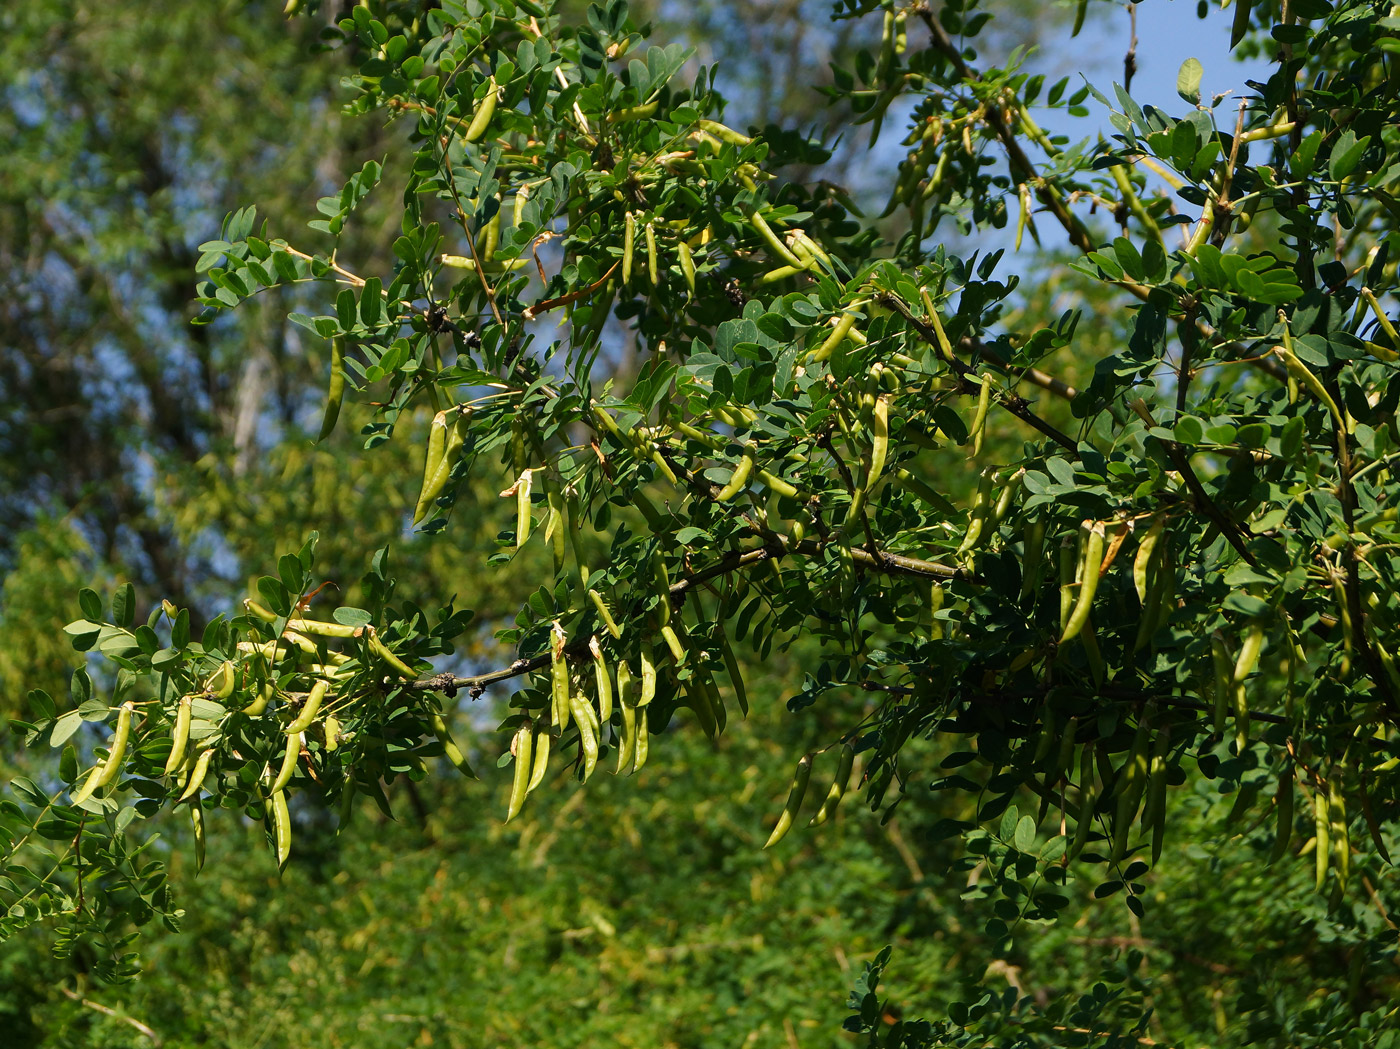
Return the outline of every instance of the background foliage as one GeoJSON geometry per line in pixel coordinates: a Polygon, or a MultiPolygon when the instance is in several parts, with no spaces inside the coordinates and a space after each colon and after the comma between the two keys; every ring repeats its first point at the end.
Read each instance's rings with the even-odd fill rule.
{"type": "MultiPolygon", "coordinates": [[[[624,783],[599,774],[584,789],[558,775],[505,827],[498,823],[511,767],[493,771],[507,692],[445,710],[485,784],[447,777],[413,692],[407,722],[385,706],[360,733],[413,742],[360,789],[381,792],[400,823],[349,795],[350,831],[321,802],[339,783],[296,777],[294,848],[279,879],[254,783],[230,764],[196,879],[187,816],[94,802],[88,902],[60,882],[47,916],[13,866],[5,1008],[34,1044],[846,1043],[836,1005],[883,943],[897,950],[858,982],[847,1027],[887,1044],[1382,1044],[1393,1035],[1391,335],[1359,289],[1390,300],[1392,126],[1388,12],[1367,3],[1267,11],[1241,47],[1332,73],[1300,104],[1279,73],[1241,126],[1182,74],[1182,112],[1141,111],[1125,92],[1034,89],[992,37],[987,60],[939,38],[976,36],[981,13],[851,4],[826,26],[802,6],[658,9],[658,44],[676,38],[737,60],[727,120],[764,146],[724,140],[676,161],[649,190],[627,184],[584,128],[617,126],[613,148],[655,151],[684,105],[720,117],[710,85],[670,86],[640,119],[606,124],[607,110],[646,104],[638,80],[690,85],[698,60],[649,51],[643,67],[601,76],[580,124],[535,70],[531,112],[555,106],[570,145],[531,144],[571,232],[541,252],[550,287],[501,281],[497,289],[517,337],[523,308],[593,286],[623,253],[623,214],[662,200],[690,225],[662,236],[663,268],[603,302],[581,296],[552,364],[517,355],[471,276],[440,297],[458,331],[433,395],[362,295],[336,298],[313,236],[294,283],[226,311],[258,250],[249,211],[210,244],[220,217],[255,200],[272,236],[301,244],[299,216],[339,224],[341,182],[359,170],[384,180],[337,234],[357,274],[414,272],[439,251],[476,256],[491,182],[544,190],[529,166],[465,147],[444,166],[405,163],[451,125],[442,82],[385,86],[388,29],[418,46],[436,28],[417,5],[331,6],[284,25],[268,5],[173,6],[139,22],[56,2],[4,13],[4,758],[45,799],[106,741],[108,726],[73,732],[68,622],[186,609],[189,638],[247,594],[277,605],[280,584],[253,582],[319,530],[315,577],[340,587],[323,604],[378,610],[385,569],[363,583],[369,552],[391,540],[397,606],[436,608],[455,593],[474,626],[433,667],[470,680],[591,617],[572,549],[561,567],[539,538],[494,573],[519,530],[512,499],[512,421],[538,418],[551,470],[576,477],[596,530],[580,540],[628,636],[655,636],[646,520],[620,505],[599,517],[609,486],[659,504],[672,580],[728,547],[736,516],[715,495],[742,458],[730,434],[746,435],[758,465],[821,494],[821,508],[859,519],[852,484],[817,439],[822,418],[849,411],[845,462],[873,470],[876,404],[890,410],[889,469],[913,479],[870,485],[876,528],[832,543],[795,503],[738,493],[783,536],[818,545],[754,586],[774,608],[753,657],[737,644],[756,712],[711,744],[701,711],[657,739],[649,768],[624,783]],[[858,719],[874,814],[844,809],[833,825],[761,852],[795,755],[838,743],[858,719]],[[478,411],[462,468],[442,498],[450,525],[409,534],[428,418],[452,391],[525,375],[535,387],[511,412],[478,411]],[[1105,574],[1088,638],[1064,638],[1058,535],[1089,546],[1081,518],[1123,538],[1117,569],[1105,574]],[[1159,847],[1146,814],[1132,854],[1109,864],[1128,764],[1163,740],[1173,786],[1155,817],[1171,827],[1159,847]],[[379,414],[347,397],[338,430],[314,447],[330,345],[318,335],[347,332],[379,414]],[[833,408],[818,382],[777,406],[751,383],[785,345],[869,398],[833,408]],[[1113,110],[1114,143],[1039,138],[1015,98],[1113,110]],[[1035,251],[1021,284],[938,253],[917,231],[1035,251]],[[748,216],[803,224],[835,263],[784,274],[780,250],[748,216]],[[826,107],[758,71],[800,61],[815,38],[833,51],[826,107]],[[1100,786],[1100,841],[1071,868],[1058,860],[1085,797],[1068,784],[1100,786]],[[979,469],[1015,502],[1000,529],[968,544],[979,469]],[[577,397],[606,400],[623,431],[593,435],[619,474],[594,476],[577,397]],[[1126,521],[1170,521],[1167,555],[1134,580],[1126,521]],[[1231,671],[1258,626],[1264,648],[1242,735],[1231,671]],[[886,581],[880,548],[963,573],[940,600],[923,568],[886,581]],[[1176,607],[1146,643],[1139,640],[1144,590],[1172,573],[1176,607]],[[899,382],[881,386],[872,351],[836,341],[820,320],[847,309],[899,382]],[[464,206],[466,244],[394,243],[464,206]],[[645,439],[713,487],[695,498],[670,488],[645,439]],[[1079,727],[1082,753],[1047,770],[1040,740],[1079,727]],[[1038,367],[1083,392],[1072,404],[997,363],[1038,367]],[[198,265],[215,323],[187,326],[189,276],[198,265]],[[1042,585],[1024,590],[1037,518],[1048,527],[1042,585]],[[708,224],[693,291],[678,243],[708,224]],[[1286,776],[1302,793],[1296,823],[1271,811],[1286,776]],[[1316,796],[1335,844],[1305,847],[1316,796]],[[706,441],[666,434],[670,423],[721,420],[706,441]],[[861,161],[868,130],[911,142],[861,161]],[[696,354],[712,346],[730,365],[730,388],[696,354]],[[69,595],[84,582],[109,597],[76,612],[69,595]],[[1166,171],[1178,195],[1148,191],[1141,170],[1166,171]],[[325,315],[327,333],[284,320],[289,311],[325,315]],[[958,356],[942,353],[930,325],[942,316],[958,356]],[[997,386],[981,433],[977,391],[997,386]],[[134,984],[131,918],[146,970],[134,984]]],[[[561,7],[555,30],[571,71],[588,67],[582,25],[621,41],[652,13],[561,7]]],[[[155,647],[111,643],[204,689],[211,670],[162,626],[155,647]]],[[[140,762],[158,770],[169,721],[147,718],[140,762]]],[[[485,72],[458,77],[461,119],[480,113],[485,72]]],[[[439,650],[413,628],[385,633],[405,659],[439,650]]],[[[93,720],[108,720],[111,669],[94,662],[93,720]]],[[[500,134],[521,132],[519,85],[507,90],[500,134]]],[[[719,603],[678,610],[694,640],[719,603]]],[[[512,4],[495,38],[515,56],[512,4]]]]}

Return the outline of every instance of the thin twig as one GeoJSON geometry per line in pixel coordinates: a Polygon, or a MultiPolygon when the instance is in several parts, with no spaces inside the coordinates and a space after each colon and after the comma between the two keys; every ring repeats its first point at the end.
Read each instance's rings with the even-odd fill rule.
{"type": "Polygon", "coordinates": [[[163,1043],[161,1037],[151,1028],[147,1025],[110,1007],[83,997],[78,993],[66,987],[61,986],[57,989],[67,997],[85,1007],[100,1013],[132,1027],[148,1039],[157,1047],[163,1043]]]}
{"type": "MultiPolygon", "coordinates": [[[[1074,245],[1086,254],[1095,250],[1097,246],[1083,224],[1069,211],[1055,186],[1040,175],[1022,147],[1017,136],[1001,117],[997,107],[991,106],[985,111],[985,120],[1001,142],[1015,168],[1019,168],[1026,183],[1033,184],[1037,195],[1065,229],[1074,245]]],[[[932,37],[935,46],[947,57],[962,80],[973,82],[982,80],[980,74],[968,66],[961,53],[932,12],[925,9],[919,12],[932,37]]],[[[1146,300],[1150,289],[1132,282],[1123,282],[1123,286],[1139,299],[1146,300]]]]}

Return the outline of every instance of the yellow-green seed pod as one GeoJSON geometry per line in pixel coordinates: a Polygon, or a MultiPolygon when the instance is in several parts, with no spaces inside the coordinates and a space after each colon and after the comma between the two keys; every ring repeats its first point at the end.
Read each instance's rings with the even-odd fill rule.
{"type": "Polygon", "coordinates": [[[172,746],[164,769],[165,775],[171,775],[182,765],[190,733],[192,696],[186,695],[180,699],[172,732],[172,746]]]}
{"type": "Polygon", "coordinates": [[[1242,754],[1247,747],[1250,718],[1245,687],[1245,681],[1255,668],[1258,662],[1264,639],[1265,628],[1262,620],[1257,619],[1252,622],[1247,630],[1235,663],[1231,679],[1231,694],[1234,700],[1236,737],[1236,754],[1242,754]]]}
{"type": "Polygon", "coordinates": [[[633,772],[640,772],[647,762],[649,751],[649,732],[648,715],[639,702],[636,719],[636,732],[633,759],[633,772]]]}
{"type": "Polygon", "coordinates": [[[518,814],[525,799],[532,772],[533,730],[532,725],[528,723],[517,729],[511,749],[514,755],[515,765],[512,787],[509,797],[506,821],[508,822],[518,814]]]}
{"type": "Polygon", "coordinates": [[[1061,540],[1058,556],[1059,592],[1060,599],[1059,608],[1060,625],[1062,633],[1067,626],[1075,604],[1075,577],[1077,561],[1076,550],[1076,541],[1072,535],[1065,535],[1061,540]]]}
{"type": "Polygon", "coordinates": [[[856,320],[855,314],[851,312],[843,312],[837,319],[831,331],[818,347],[812,353],[810,358],[814,361],[822,361],[828,359],[833,353],[846,339],[851,332],[856,320]]]}
{"type": "Polygon", "coordinates": [[[110,785],[117,777],[124,759],[129,737],[134,705],[131,701],[126,701],[119,710],[118,717],[108,756],[103,763],[94,769],[81,789],[72,798],[72,804],[77,805],[88,799],[97,790],[110,785]]]}
{"type": "Polygon", "coordinates": [[[548,509],[548,516],[546,528],[546,541],[550,546],[555,576],[562,574],[566,556],[566,537],[567,527],[564,516],[563,498],[556,485],[547,482],[546,493],[548,509]]]}
{"type": "Polygon", "coordinates": [[[652,566],[658,602],[656,612],[658,621],[661,626],[666,626],[671,621],[670,581],[665,558],[659,548],[652,553],[652,566]]]}
{"type": "Polygon", "coordinates": [[[412,523],[416,526],[426,515],[431,506],[445,486],[451,467],[447,457],[447,436],[450,428],[449,411],[445,410],[437,413],[431,421],[425,459],[423,478],[412,523]]]}
{"type": "Polygon", "coordinates": [[[610,719],[614,700],[611,673],[596,636],[590,638],[589,649],[594,658],[594,664],[599,706],[598,716],[601,723],[606,725],[610,719]]]}
{"type": "Polygon", "coordinates": [[[675,629],[670,624],[659,626],[659,631],[678,667],[686,662],[686,650],[675,629]]]}
{"type": "MultiPolygon", "coordinates": [[[[444,748],[444,755],[455,768],[470,778],[477,779],[476,774],[453,738],[444,717],[434,710],[429,717],[430,725],[436,737],[444,748]]],[[[327,741],[327,749],[331,751],[332,724],[333,717],[327,719],[326,725],[327,741]]]]}
{"type": "Polygon", "coordinates": [[[294,735],[306,731],[314,721],[327,692],[329,684],[323,680],[315,682],[299,715],[287,728],[288,734],[294,735]]]}
{"type": "Polygon", "coordinates": [[[1022,584],[1017,603],[1024,604],[1032,598],[1039,586],[1043,564],[1043,549],[1046,530],[1046,522],[1044,517],[1025,521],[1023,528],[1022,584]]]}
{"type": "Polygon", "coordinates": [[[1085,522],[1078,595],[1058,643],[1063,644],[1079,635],[1087,622],[1099,581],[1105,539],[1103,525],[1099,522],[1085,522]]]}
{"type": "Polygon", "coordinates": [[[653,223],[647,222],[644,228],[644,233],[647,255],[648,278],[654,289],[659,283],[659,267],[656,237],[653,223]]]}
{"type": "Polygon", "coordinates": [[[1081,750],[1079,786],[1080,792],[1080,811],[1074,836],[1066,854],[1070,860],[1076,858],[1087,842],[1093,819],[1094,810],[1097,800],[1097,790],[1094,779],[1094,745],[1086,742],[1081,750]]]}
{"type": "Polygon", "coordinates": [[[991,379],[987,376],[983,376],[973,419],[970,428],[973,444],[971,453],[975,456],[980,454],[985,430],[985,426],[990,402],[991,388],[991,379]]]}
{"type": "Polygon", "coordinates": [[[1165,829],[1167,777],[1169,769],[1167,758],[1170,751],[1170,727],[1163,727],[1158,731],[1151,760],[1142,819],[1144,828],[1150,828],[1152,835],[1152,862],[1154,867],[1159,860],[1164,838],[1165,829]]]}
{"type": "Polygon", "coordinates": [[[1320,893],[1324,888],[1330,860],[1330,833],[1327,792],[1324,786],[1319,786],[1314,793],[1315,840],[1316,844],[1315,865],[1315,890],[1320,893]]]}
{"type": "Polygon", "coordinates": [[[1150,574],[1153,567],[1166,518],[1165,513],[1158,512],[1154,517],[1146,535],[1140,543],[1133,563],[1133,582],[1144,610],[1148,608],[1148,591],[1150,574]]]}
{"type": "Polygon", "coordinates": [[[497,86],[494,76],[488,78],[486,94],[476,107],[472,117],[463,135],[466,142],[473,143],[479,140],[484,134],[493,118],[497,102],[497,86]]]}
{"type": "Polygon", "coordinates": [[[716,493],[715,499],[720,502],[726,502],[733,498],[747,488],[750,475],[755,463],[752,451],[747,449],[736,465],[727,484],[716,493]]]}
{"type": "Polygon", "coordinates": [[[547,770],[552,744],[551,735],[547,728],[537,728],[533,736],[533,760],[530,777],[526,789],[527,794],[533,792],[544,780],[547,770]]]}
{"type": "Polygon", "coordinates": [[[846,743],[842,748],[835,777],[827,795],[817,813],[810,822],[809,826],[819,826],[825,823],[835,811],[847,788],[854,761],[855,749],[853,743],[846,743]]]}
{"type": "Polygon", "coordinates": [[[235,686],[235,669],[232,661],[225,659],[217,675],[218,685],[212,688],[215,697],[221,700],[231,696],[235,686]]]}
{"type": "Polygon", "coordinates": [[[622,637],[622,631],[613,618],[604,600],[596,590],[588,589],[588,595],[609,633],[619,641],[622,637]]]}
{"type": "Polygon", "coordinates": [[[644,708],[649,705],[655,695],[656,689],[656,672],[653,655],[649,646],[644,645],[640,651],[641,679],[640,697],[637,704],[639,708],[644,708]]]}
{"type": "Polygon", "coordinates": [[[302,738],[299,731],[287,734],[285,742],[283,760],[278,773],[271,785],[269,793],[276,793],[282,791],[290,781],[295,771],[302,745],[302,738]]]}
{"type": "Polygon", "coordinates": [[[1068,721],[1060,738],[1059,745],[1054,758],[1054,763],[1048,771],[1046,779],[1047,785],[1053,786],[1071,769],[1078,727],[1078,716],[1072,716],[1068,721]]]}
{"type": "Polygon", "coordinates": [[[499,205],[500,197],[497,193],[496,198],[498,206],[494,215],[488,220],[483,229],[481,242],[479,246],[480,259],[483,263],[493,261],[499,240],[501,216],[499,205]]]}
{"type": "Polygon", "coordinates": [[[991,503],[990,497],[996,469],[989,467],[982,471],[971,508],[968,529],[956,553],[960,556],[978,547],[983,539],[985,526],[991,503]]]}
{"type": "Polygon", "coordinates": [[[1276,825],[1276,839],[1268,860],[1270,864],[1278,862],[1287,851],[1293,832],[1295,792],[1295,769],[1291,761],[1280,775],[1275,797],[1276,825]]]}
{"type": "Polygon", "coordinates": [[[759,470],[758,477],[760,481],[776,494],[790,498],[796,499],[800,497],[800,492],[796,487],[782,478],[766,470],[759,470]]]}
{"type": "Polygon", "coordinates": [[[177,803],[182,802],[195,795],[201,788],[205,778],[214,752],[212,747],[201,751],[192,768],[184,789],[177,799],[177,803]]]}
{"type": "Polygon", "coordinates": [[[809,782],[812,766],[812,756],[806,753],[799,761],[784,808],[774,829],[764,846],[765,849],[777,844],[789,831],[801,806],[809,782]]]}
{"type": "Polygon", "coordinates": [[[270,799],[271,810],[273,818],[278,868],[284,867],[290,855],[291,843],[291,823],[285,793],[281,790],[275,790],[270,799]]]}
{"type": "Polygon", "coordinates": [[[615,774],[620,774],[626,769],[630,771],[633,760],[637,726],[637,707],[624,692],[620,701],[621,721],[621,733],[619,739],[615,774]]]}
{"type": "Polygon", "coordinates": [[[399,657],[378,637],[377,633],[368,632],[368,640],[370,649],[377,657],[386,663],[401,676],[410,680],[417,677],[417,672],[399,657]]]}
{"type": "Polygon", "coordinates": [[[200,871],[204,865],[206,854],[206,831],[204,814],[197,798],[190,806],[195,852],[196,872],[200,871]]]}
{"type": "Polygon", "coordinates": [[[720,648],[722,657],[741,712],[744,717],[748,717],[749,707],[745,682],[741,670],[721,622],[716,624],[715,636],[720,648]]]}
{"type": "Polygon", "coordinates": [[[586,782],[595,769],[598,756],[598,741],[592,722],[592,709],[581,692],[573,691],[570,696],[572,713],[578,728],[581,752],[583,756],[583,781],[586,782]]]}
{"type": "Polygon", "coordinates": [[[1347,885],[1349,877],[1351,850],[1349,836],[1348,822],[1346,817],[1344,797],[1336,782],[1328,784],[1327,799],[1328,815],[1333,849],[1336,851],[1338,880],[1343,888],[1347,885]]]}
{"type": "Polygon", "coordinates": [[[526,468],[520,475],[514,487],[517,509],[516,546],[521,548],[528,539],[531,531],[532,520],[531,513],[531,496],[533,469],[526,468]]]}
{"type": "Polygon", "coordinates": [[[790,266],[799,271],[805,270],[810,263],[804,263],[774,232],[759,212],[755,211],[750,214],[750,223],[777,256],[781,258],[790,266]]]}
{"type": "Polygon", "coordinates": [[[555,620],[551,633],[551,715],[553,730],[556,734],[562,733],[567,727],[570,715],[569,678],[567,662],[564,651],[566,643],[566,637],[559,622],[555,620]]]}
{"type": "Polygon", "coordinates": [[[1130,752],[1121,772],[1118,788],[1110,858],[1112,864],[1120,863],[1126,853],[1129,833],[1140,803],[1150,769],[1149,738],[1146,717],[1141,717],[1130,752]]]}
{"type": "Polygon", "coordinates": [[[691,249],[685,241],[680,241],[678,245],[678,252],[681,269],[688,288],[692,296],[696,293],[696,272],[691,249]]]}
{"type": "Polygon", "coordinates": [[[318,441],[324,441],[334,430],[343,401],[345,386],[345,376],[343,363],[345,343],[344,336],[337,336],[331,339],[331,365],[326,404],[318,441]]]}
{"type": "Polygon", "coordinates": [[[286,625],[287,630],[306,634],[347,639],[353,638],[358,628],[350,625],[302,618],[290,618],[286,625]]]}
{"type": "Polygon", "coordinates": [[[635,217],[631,211],[626,211],[624,218],[624,236],[621,279],[624,285],[630,283],[632,271],[635,242],[635,230],[636,222],[635,217]]]}
{"type": "Polygon", "coordinates": [[[1213,707],[1213,729],[1218,734],[1223,735],[1226,722],[1227,708],[1233,694],[1232,673],[1232,666],[1224,638],[1218,630],[1212,634],[1211,643],[1214,698],[1213,707]]]}
{"type": "Polygon", "coordinates": [[[882,474],[884,469],[889,447],[889,412],[891,397],[888,393],[877,398],[872,411],[872,440],[869,464],[865,486],[866,490],[872,490],[882,474]]]}

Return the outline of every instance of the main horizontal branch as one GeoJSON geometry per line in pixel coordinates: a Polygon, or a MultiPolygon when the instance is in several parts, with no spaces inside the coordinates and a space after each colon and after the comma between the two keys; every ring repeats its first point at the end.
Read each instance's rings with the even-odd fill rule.
{"type": "MultiPolygon", "coordinates": [[[[824,544],[814,540],[793,543],[781,536],[777,536],[763,546],[732,554],[706,568],[679,578],[670,585],[669,596],[673,601],[704,582],[792,554],[810,555],[820,552],[824,544]]],[[[402,683],[401,687],[416,690],[444,691],[450,693],[466,689],[477,695],[489,685],[543,669],[551,663],[552,656],[546,652],[535,656],[516,660],[505,667],[479,675],[461,676],[446,673],[402,683]]],[[[976,581],[962,569],[903,555],[854,547],[850,550],[853,560],[864,568],[886,573],[949,580],[958,579],[976,581]]],[[[566,656],[580,657],[588,654],[588,638],[578,638],[564,649],[566,656]]]]}

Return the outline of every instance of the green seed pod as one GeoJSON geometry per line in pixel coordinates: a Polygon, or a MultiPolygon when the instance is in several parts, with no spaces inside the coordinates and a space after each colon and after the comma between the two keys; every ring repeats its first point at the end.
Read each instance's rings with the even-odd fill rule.
{"type": "Polygon", "coordinates": [[[1087,842],[1093,819],[1094,810],[1097,800],[1097,790],[1094,780],[1094,746],[1086,742],[1081,750],[1079,786],[1080,792],[1079,815],[1073,840],[1066,854],[1071,861],[1076,858],[1087,842]]]}
{"type": "Polygon", "coordinates": [[[1032,599],[1039,586],[1044,560],[1043,552],[1046,523],[1043,518],[1024,521],[1023,529],[1022,585],[1017,603],[1023,604],[1032,599]]]}
{"type": "Polygon", "coordinates": [[[1150,769],[1149,736],[1146,716],[1140,718],[1132,747],[1121,771],[1117,792],[1117,802],[1113,830],[1110,862],[1117,865],[1126,854],[1128,838],[1132,824],[1136,816],[1150,769]]]}
{"type": "Polygon", "coordinates": [[[1067,625],[1074,607],[1076,594],[1074,583],[1077,563],[1076,542],[1073,536],[1067,534],[1061,540],[1058,556],[1059,592],[1060,598],[1059,617],[1062,634],[1067,625]]]}
{"type": "Polygon", "coordinates": [[[1293,831],[1295,792],[1295,769],[1291,761],[1280,774],[1278,786],[1275,795],[1276,827],[1276,839],[1268,860],[1269,864],[1277,863],[1287,851],[1293,831]]]}
{"type": "Polygon", "coordinates": [[[1211,638],[1214,695],[1213,700],[1213,729],[1215,733],[1223,735],[1225,728],[1227,708],[1233,693],[1231,660],[1222,634],[1216,630],[1211,638]]]}
{"type": "Polygon", "coordinates": [[[331,371],[328,386],[326,405],[317,442],[326,440],[334,430],[343,401],[345,386],[345,376],[343,364],[345,341],[343,336],[337,336],[331,339],[331,371]]]}

